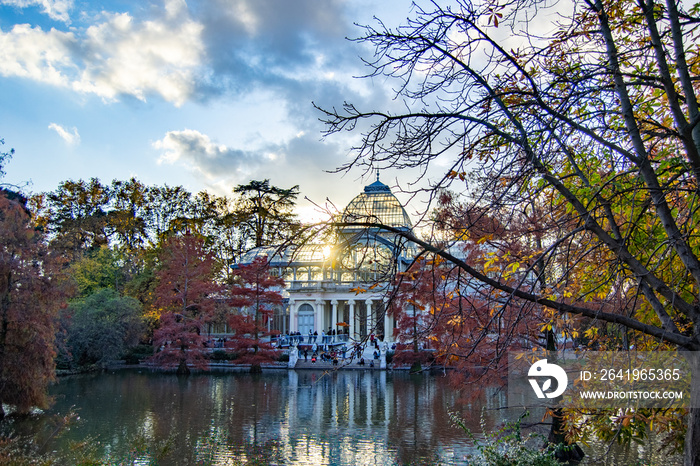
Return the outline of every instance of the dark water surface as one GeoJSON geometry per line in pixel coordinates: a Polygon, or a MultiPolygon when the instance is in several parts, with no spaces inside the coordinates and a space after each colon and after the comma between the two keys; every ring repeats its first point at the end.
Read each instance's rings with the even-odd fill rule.
{"type": "MultiPolygon", "coordinates": [[[[425,464],[465,464],[467,456],[476,452],[464,431],[452,425],[448,412],[459,412],[472,432],[492,431],[509,413],[498,408],[504,404],[504,395],[493,391],[472,404],[462,403],[443,377],[378,371],[341,371],[328,374],[306,371],[273,371],[257,375],[238,373],[208,373],[186,377],[142,371],[123,370],[114,372],[62,378],[51,390],[56,400],[52,412],[63,414],[75,407],[81,420],[53,447],[64,448],[68,441],[91,438],[99,453],[116,458],[137,458],[136,464],[151,464],[156,451],[166,449],[158,465],[227,465],[248,464],[353,465],[425,464]]],[[[631,452],[612,451],[609,464],[633,464],[639,458],[646,464],[662,464],[655,452],[635,449],[631,452]]]]}

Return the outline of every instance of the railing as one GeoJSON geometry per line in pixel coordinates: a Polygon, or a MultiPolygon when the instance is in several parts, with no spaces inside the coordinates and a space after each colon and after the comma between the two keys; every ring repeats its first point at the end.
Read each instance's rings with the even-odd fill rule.
{"type": "Polygon", "coordinates": [[[288,335],[272,338],[271,342],[279,347],[285,347],[293,345],[312,345],[315,343],[319,345],[331,345],[347,343],[349,340],[349,334],[340,334],[338,335],[288,335]]]}
{"type": "MultiPolygon", "coordinates": [[[[370,284],[376,283],[371,279],[363,280],[341,281],[327,280],[290,280],[287,282],[288,290],[294,291],[299,290],[303,290],[310,291],[314,290],[337,291],[348,291],[354,288],[361,287],[366,287],[370,284]]],[[[381,290],[387,285],[382,285],[381,290]]]]}

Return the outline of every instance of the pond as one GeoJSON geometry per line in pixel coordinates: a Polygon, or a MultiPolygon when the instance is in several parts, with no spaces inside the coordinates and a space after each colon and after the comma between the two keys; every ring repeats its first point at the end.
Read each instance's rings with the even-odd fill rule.
{"type": "MultiPolygon", "coordinates": [[[[299,464],[308,465],[465,464],[467,456],[476,453],[473,444],[464,431],[451,423],[450,412],[458,412],[471,431],[493,430],[507,415],[518,416],[500,408],[505,404],[505,393],[489,390],[472,404],[462,402],[443,376],[412,375],[402,372],[368,371],[339,371],[326,374],[314,371],[272,371],[257,375],[238,373],[206,373],[185,377],[145,371],[122,370],[112,372],[63,378],[51,389],[56,401],[51,411],[62,415],[75,406],[80,420],[52,447],[64,448],[68,441],[90,438],[98,453],[124,459],[135,449],[136,464],[150,464],[155,454],[160,456],[159,465],[299,464]]],[[[614,452],[609,464],[630,464],[639,458],[658,465],[662,456],[653,454],[652,449],[614,452]]]]}

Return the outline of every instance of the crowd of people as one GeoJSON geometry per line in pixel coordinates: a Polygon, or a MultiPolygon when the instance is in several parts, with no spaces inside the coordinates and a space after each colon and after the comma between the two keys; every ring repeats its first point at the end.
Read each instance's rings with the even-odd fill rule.
{"type": "Polygon", "coordinates": [[[310,339],[313,343],[311,347],[299,348],[300,353],[299,356],[304,358],[304,361],[311,361],[311,363],[322,362],[329,362],[336,365],[349,359],[351,361],[355,360],[361,366],[368,365],[373,368],[380,358],[381,352],[379,346],[379,340],[372,335],[368,342],[375,347],[372,360],[366,362],[364,357],[365,345],[358,343],[353,344],[350,349],[345,345],[339,347],[323,343],[319,344],[310,339]]]}
{"type": "Polygon", "coordinates": [[[311,331],[310,329],[307,336],[298,331],[286,332],[285,335],[285,339],[291,344],[300,344],[304,343],[313,344],[313,343],[328,344],[333,343],[337,341],[336,336],[341,335],[347,335],[347,329],[336,330],[329,327],[328,332],[322,330],[320,336],[317,331],[311,331]]]}

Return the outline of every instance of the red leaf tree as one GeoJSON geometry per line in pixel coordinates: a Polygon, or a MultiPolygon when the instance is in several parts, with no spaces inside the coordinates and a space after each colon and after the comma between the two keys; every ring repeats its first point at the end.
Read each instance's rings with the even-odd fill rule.
{"type": "Polygon", "coordinates": [[[13,192],[0,189],[0,417],[4,416],[3,403],[13,406],[19,413],[27,413],[33,406],[44,408],[48,406],[47,388],[55,373],[54,358],[55,325],[58,307],[61,301],[53,276],[54,268],[41,237],[32,227],[29,213],[26,209],[26,199],[13,192]]]}
{"type": "Polygon", "coordinates": [[[280,277],[271,276],[269,265],[266,257],[258,257],[252,263],[240,266],[234,275],[234,284],[231,288],[231,303],[239,311],[229,317],[229,325],[235,332],[231,344],[241,356],[241,362],[248,362],[254,365],[252,369],[259,368],[260,363],[273,359],[275,355],[269,342],[261,339],[270,336],[273,332],[268,329],[275,307],[282,305],[283,299],[280,292],[284,286],[284,280],[280,277]]]}
{"type": "MultiPolygon", "coordinates": [[[[468,374],[477,378],[485,377],[502,381],[504,362],[498,357],[507,351],[531,347],[537,345],[544,319],[539,309],[505,294],[497,293],[478,284],[458,268],[437,257],[417,261],[407,272],[397,276],[395,295],[390,309],[397,321],[397,339],[399,343],[394,362],[401,364],[425,363],[429,359],[424,352],[419,351],[419,342],[423,342],[425,349],[429,349],[436,362],[461,368],[460,374],[468,374]]],[[[482,261],[477,247],[463,252],[470,261],[482,261]]]]}
{"type": "Polygon", "coordinates": [[[440,273],[433,262],[423,259],[413,264],[409,270],[398,275],[395,282],[395,294],[387,311],[393,314],[397,324],[394,335],[398,343],[396,354],[393,360],[394,364],[405,365],[412,365],[425,364],[431,359],[432,353],[422,350],[429,349],[436,341],[436,334],[440,333],[445,323],[435,311],[444,307],[446,300],[439,290],[445,284],[438,277],[440,273]]]}
{"type": "Polygon", "coordinates": [[[161,266],[157,274],[156,300],[155,304],[161,314],[159,327],[154,334],[154,344],[157,350],[152,360],[165,367],[177,367],[177,374],[189,374],[189,365],[199,368],[206,368],[208,364],[206,357],[205,337],[201,333],[202,328],[210,319],[222,295],[222,287],[215,281],[214,256],[205,250],[203,238],[188,233],[182,236],[171,237],[165,243],[159,256],[161,266]]]}

